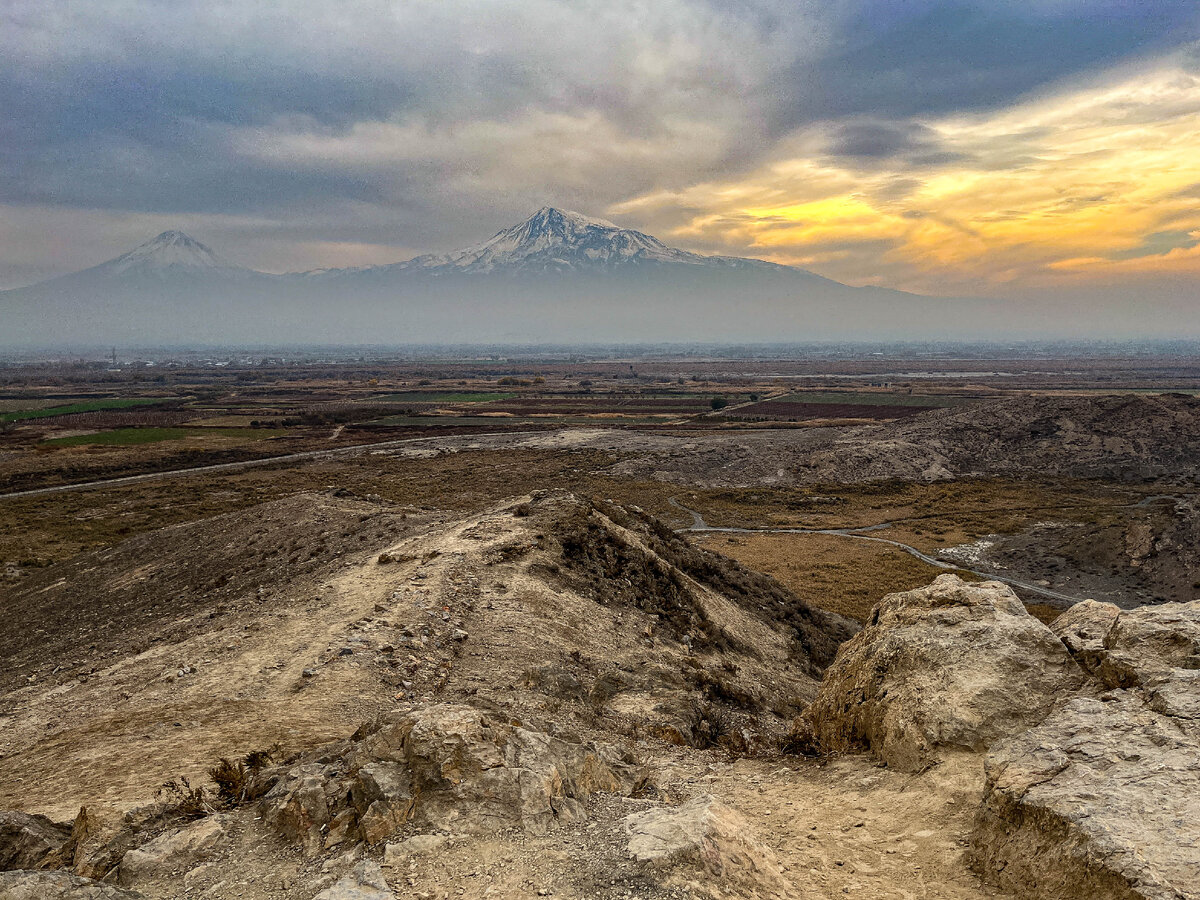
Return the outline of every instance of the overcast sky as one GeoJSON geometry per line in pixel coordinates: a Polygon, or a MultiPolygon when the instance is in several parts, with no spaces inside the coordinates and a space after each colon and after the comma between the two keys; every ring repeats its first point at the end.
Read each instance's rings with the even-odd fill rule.
{"type": "Polygon", "coordinates": [[[232,261],[269,271],[381,263],[474,243],[547,204],[574,209],[648,231],[677,246],[797,264],[838,280],[947,295],[1057,296],[1069,291],[1194,292],[1200,280],[1200,8],[1196,0],[604,0],[330,0],[260,4],[222,0],[0,0],[0,286],[14,286],[98,263],[170,227],[185,230],[232,261]]]}

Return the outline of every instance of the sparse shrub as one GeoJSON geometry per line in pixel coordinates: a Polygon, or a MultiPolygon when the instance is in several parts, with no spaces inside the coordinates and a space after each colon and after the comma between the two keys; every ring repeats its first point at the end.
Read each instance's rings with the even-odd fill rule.
{"type": "Polygon", "coordinates": [[[694,742],[695,746],[700,749],[707,749],[717,746],[723,738],[731,733],[732,725],[729,715],[724,711],[710,704],[703,704],[699,710],[699,720],[693,728],[694,742]]]}
{"type": "Polygon", "coordinates": [[[186,820],[201,818],[212,812],[212,806],[208,803],[203,787],[193,788],[186,777],[181,777],[177,780],[173,779],[164,783],[156,793],[156,799],[166,807],[166,811],[186,820]]]}
{"type": "Polygon", "coordinates": [[[251,751],[244,759],[234,762],[224,757],[207,773],[217,786],[219,799],[227,806],[236,806],[260,798],[266,791],[267,785],[256,777],[259,773],[272,760],[272,751],[264,750],[251,751]]]}
{"type": "Polygon", "coordinates": [[[712,410],[716,411],[724,408],[728,405],[728,401],[724,397],[713,397],[710,401],[710,406],[712,410]]]}
{"type": "Polygon", "coordinates": [[[531,514],[532,510],[531,504],[526,502],[517,505],[513,510],[513,517],[527,517],[531,514]]]}

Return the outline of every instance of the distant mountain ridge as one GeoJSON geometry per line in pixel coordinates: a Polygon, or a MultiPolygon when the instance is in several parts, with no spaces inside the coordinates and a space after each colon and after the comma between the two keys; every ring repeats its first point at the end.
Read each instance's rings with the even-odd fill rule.
{"type": "Polygon", "coordinates": [[[670,247],[653,236],[572,211],[545,206],[521,223],[502,230],[482,243],[451,252],[423,255],[395,263],[366,267],[314,269],[277,276],[225,262],[210,248],[181,231],[168,230],[114,259],[60,278],[73,278],[87,274],[107,278],[151,275],[165,279],[177,274],[193,277],[200,273],[292,280],[337,279],[365,275],[384,276],[409,272],[427,274],[528,274],[593,272],[648,265],[680,265],[727,269],[752,268],[817,276],[804,270],[755,259],[723,256],[707,256],[670,247]]]}
{"type": "Polygon", "coordinates": [[[0,344],[45,346],[57,342],[313,342],[352,343],[679,340],[804,340],[904,333],[925,337],[951,335],[958,313],[953,302],[874,287],[854,288],[798,268],[753,259],[703,255],[667,246],[656,237],[573,211],[544,207],[526,219],[473,246],[380,266],[270,274],[227,263],[208,247],[179,231],[167,231],[106,263],[25,288],[0,292],[0,344]]]}

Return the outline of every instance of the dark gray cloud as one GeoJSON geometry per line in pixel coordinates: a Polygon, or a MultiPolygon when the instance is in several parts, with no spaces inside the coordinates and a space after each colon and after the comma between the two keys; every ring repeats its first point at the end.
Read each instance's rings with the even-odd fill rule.
{"type": "Polygon", "coordinates": [[[836,5],[841,14],[837,36],[824,53],[797,59],[780,81],[777,131],[784,132],[815,119],[854,115],[925,116],[997,107],[1057,80],[1140,55],[1186,44],[1200,37],[1200,9],[1190,0],[1099,0],[1090,3],[1029,0],[864,0],[836,5]]]}
{"type": "Polygon", "coordinates": [[[299,219],[308,238],[436,248],[459,244],[546,202],[598,211],[637,194],[733,175],[772,157],[783,137],[810,126],[829,138],[824,151],[860,168],[888,158],[922,167],[961,160],[919,122],[923,117],[991,108],[1064,78],[1195,40],[1200,13],[1194,0],[952,0],[661,0],[651,5],[631,0],[284,0],[270,5],[214,0],[93,0],[85,5],[8,0],[0,15],[0,204],[223,219],[226,234],[239,216],[276,242],[294,237],[299,219]]]}

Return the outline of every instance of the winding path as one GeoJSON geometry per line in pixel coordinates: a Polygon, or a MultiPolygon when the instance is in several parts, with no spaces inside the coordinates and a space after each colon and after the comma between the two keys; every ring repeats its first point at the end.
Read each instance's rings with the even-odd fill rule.
{"type": "Polygon", "coordinates": [[[999,581],[1015,588],[1072,605],[1083,599],[996,573],[975,570],[930,556],[914,547],[895,540],[873,536],[866,533],[890,528],[892,523],[884,523],[858,528],[832,529],[798,528],[749,528],[708,526],[700,513],[681,504],[674,498],[669,498],[668,504],[692,516],[693,525],[676,530],[687,533],[772,534],[815,534],[839,536],[889,545],[898,548],[927,564],[945,570],[968,572],[988,580],[999,581]]]}

